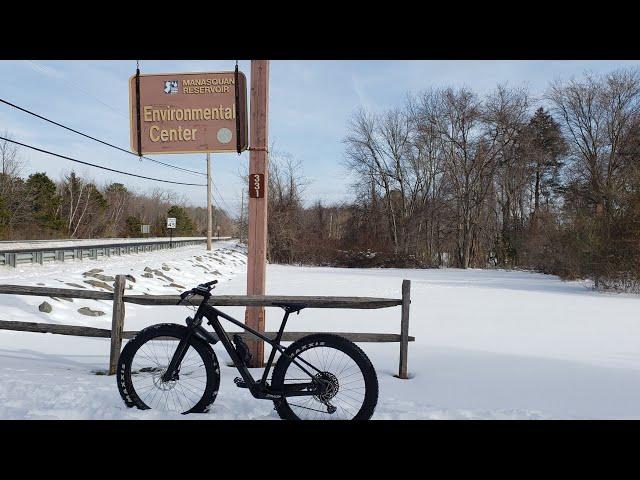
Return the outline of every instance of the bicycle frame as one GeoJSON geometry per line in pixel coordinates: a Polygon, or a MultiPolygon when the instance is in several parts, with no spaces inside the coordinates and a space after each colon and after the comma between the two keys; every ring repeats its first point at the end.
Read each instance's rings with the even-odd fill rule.
{"type": "Polygon", "coordinates": [[[208,304],[208,298],[204,297],[193,319],[188,318],[187,323],[190,333],[180,342],[162,379],[169,380],[177,374],[177,369],[187,351],[190,337],[192,334],[210,343],[214,344],[220,340],[229,355],[247,387],[255,398],[276,400],[284,397],[322,395],[324,390],[324,382],[318,380],[314,381],[315,375],[305,368],[300,362],[303,363],[320,374],[321,371],[301,357],[299,361],[285,353],[285,348],[280,343],[286,324],[290,314],[301,310],[306,307],[302,305],[282,304],[276,305],[284,309],[285,313],[278,332],[273,340],[229,315],[208,304]],[[268,361],[261,379],[255,380],[244,361],[237,352],[229,336],[220,323],[219,316],[240,327],[254,336],[270,344],[272,348],[268,361]],[[280,389],[274,389],[267,384],[267,378],[277,351],[286,356],[305,373],[310,376],[311,382],[285,385],[280,389]],[[202,318],[206,318],[215,331],[215,335],[207,330],[202,325],[202,318]]]}

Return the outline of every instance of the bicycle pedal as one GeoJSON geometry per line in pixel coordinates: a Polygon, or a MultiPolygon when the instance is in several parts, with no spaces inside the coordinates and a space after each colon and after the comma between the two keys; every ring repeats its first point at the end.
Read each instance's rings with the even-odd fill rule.
{"type": "Polygon", "coordinates": [[[238,388],[248,388],[246,382],[240,377],[235,377],[234,382],[238,388]]]}

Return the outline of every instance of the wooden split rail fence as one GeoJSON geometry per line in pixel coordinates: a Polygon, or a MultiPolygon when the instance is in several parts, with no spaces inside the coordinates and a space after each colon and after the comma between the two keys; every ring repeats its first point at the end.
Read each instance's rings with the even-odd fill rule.
{"type": "MultiPolygon", "coordinates": [[[[56,288],[16,285],[0,285],[0,294],[105,300],[113,300],[111,329],[105,329],[81,326],[0,320],[0,329],[8,330],[92,337],[111,338],[109,376],[115,373],[123,339],[132,338],[138,331],[124,331],[125,311],[125,303],[154,306],[176,306],[180,295],[125,295],[126,276],[117,274],[113,293],[93,290],[56,288]]],[[[218,307],[231,306],[261,306],[270,307],[279,302],[289,302],[304,303],[310,308],[377,309],[401,306],[400,334],[334,332],[355,342],[399,342],[400,348],[398,377],[404,379],[408,378],[407,362],[408,358],[408,343],[415,340],[409,333],[410,280],[402,280],[402,297],[398,299],[386,298],[314,296],[232,295],[215,295],[211,297],[210,304],[218,307]]],[[[315,332],[285,332],[282,341],[290,342],[315,332]]],[[[245,332],[240,334],[244,340],[256,338],[245,332]]],[[[264,335],[275,338],[276,332],[268,332],[264,335]]]]}

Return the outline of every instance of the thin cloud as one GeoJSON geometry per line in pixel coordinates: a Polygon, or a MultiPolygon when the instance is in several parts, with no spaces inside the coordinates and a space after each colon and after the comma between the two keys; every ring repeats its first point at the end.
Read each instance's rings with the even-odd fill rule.
{"type": "Polygon", "coordinates": [[[371,109],[373,105],[369,98],[365,93],[361,86],[361,83],[356,75],[352,73],[351,77],[352,85],[361,105],[362,106],[368,109],[371,109]]]}
{"type": "Polygon", "coordinates": [[[53,78],[61,78],[65,77],[64,73],[52,67],[39,64],[33,61],[29,60],[25,60],[23,63],[33,70],[37,71],[46,75],[53,78]]]}

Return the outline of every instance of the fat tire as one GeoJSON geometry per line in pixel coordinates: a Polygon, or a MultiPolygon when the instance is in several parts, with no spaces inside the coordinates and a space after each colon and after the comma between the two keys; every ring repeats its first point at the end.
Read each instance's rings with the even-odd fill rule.
{"type": "MultiPolygon", "coordinates": [[[[168,323],[149,326],[140,331],[131,339],[126,344],[119,357],[117,372],[117,384],[119,392],[126,406],[130,408],[135,407],[142,410],[150,409],[139,397],[135,391],[131,377],[131,364],[136,353],[143,344],[158,337],[167,336],[178,338],[185,338],[189,328],[176,324],[168,323]]],[[[207,413],[214,402],[218,392],[220,381],[220,370],[218,360],[211,346],[197,337],[192,336],[189,343],[203,359],[207,375],[206,386],[201,399],[190,410],[181,413],[207,413]]]]}
{"type": "MultiPolygon", "coordinates": [[[[365,398],[361,408],[352,420],[368,420],[372,417],[377,404],[379,388],[376,371],[368,357],[359,346],[347,339],[338,335],[328,334],[322,334],[308,335],[294,342],[283,352],[295,359],[296,352],[308,350],[308,344],[314,344],[318,342],[324,342],[324,346],[338,349],[353,359],[361,369],[365,383],[365,398]]],[[[292,361],[283,354],[278,358],[272,377],[272,387],[281,388],[284,383],[286,372],[292,361]]],[[[301,420],[290,407],[286,398],[274,401],[275,409],[280,417],[285,420],[301,420]]]]}

